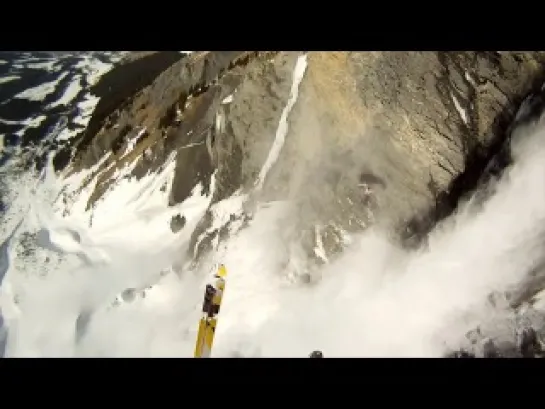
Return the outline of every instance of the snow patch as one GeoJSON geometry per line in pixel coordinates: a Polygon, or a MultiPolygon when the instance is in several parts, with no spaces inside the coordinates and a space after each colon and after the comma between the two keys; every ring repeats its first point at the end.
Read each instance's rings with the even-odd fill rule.
{"type": "Polygon", "coordinates": [[[34,117],[25,121],[25,128],[22,129],[14,133],[18,136],[22,137],[26,131],[30,128],[38,128],[43,121],[47,118],[45,115],[39,115],[41,116],[34,117]]]}
{"type": "Polygon", "coordinates": [[[124,156],[128,154],[133,150],[136,145],[137,142],[141,136],[143,136],[146,131],[146,127],[143,127],[134,138],[130,138],[127,143],[127,147],[124,152],[122,156],[124,156]]]}
{"type": "Polygon", "coordinates": [[[179,150],[183,149],[187,149],[192,147],[201,145],[205,143],[204,141],[200,142],[196,142],[185,145],[182,147],[178,148],[179,150]]]}
{"type": "Polygon", "coordinates": [[[222,100],[222,104],[230,104],[233,100],[233,94],[231,94],[229,95],[222,100]]]}
{"type": "Polygon", "coordinates": [[[327,264],[328,260],[323,244],[321,234],[321,230],[320,226],[315,225],[315,233],[316,243],[314,249],[314,254],[321,260],[327,264]]]}
{"type": "Polygon", "coordinates": [[[219,110],[216,114],[215,119],[215,130],[216,134],[220,134],[223,132],[225,124],[225,118],[219,110]]]}
{"type": "Polygon", "coordinates": [[[54,65],[58,62],[55,58],[55,60],[37,63],[27,63],[25,64],[25,68],[38,69],[43,69],[50,72],[55,71],[56,71],[60,68],[55,68],[54,65]]]}
{"type": "Polygon", "coordinates": [[[463,121],[465,125],[468,125],[469,123],[467,111],[462,107],[457,97],[451,92],[450,93],[451,97],[454,103],[456,109],[458,113],[463,121]]]}
{"type": "MultiPolygon", "coordinates": [[[[212,224],[197,238],[195,246],[193,250],[193,257],[196,257],[196,252],[199,247],[199,244],[209,235],[220,229],[228,223],[240,218],[244,212],[244,205],[248,196],[242,194],[239,190],[230,197],[212,205],[209,210],[212,216],[212,224]]],[[[216,241],[215,246],[216,248],[218,244],[219,236],[214,239],[216,241]]]]}
{"type": "Polygon", "coordinates": [[[545,290],[542,290],[542,291],[535,295],[534,300],[533,307],[538,310],[543,311],[545,311],[545,290]]]}
{"type": "Polygon", "coordinates": [[[81,76],[80,75],[76,75],[65,90],[62,96],[56,101],[54,103],[50,104],[48,108],[54,108],[58,106],[63,105],[68,106],[68,104],[74,100],[74,99],[82,89],[80,84],[80,80],[81,76]]]}
{"type": "Polygon", "coordinates": [[[75,118],[74,118],[73,122],[84,127],[87,126],[91,118],[91,116],[100,98],[93,95],[89,93],[90,94],[86,94],[84,100],[78,103],[77,106],[79,110],[80,114],[75,118]]]}
{"type": "Polygon", "coordinates": [[[68,72],[63,72],[57,79],[53,81],[44,83],[39,85],[35,87],[29,88],[22,92],[14,96],[14,98],[21,99],[26,99],[32,101],[42,101],[50,94],[54,92],[56,88],[60,81],[68,75],[68,72]]]}
{"type": "Polygon", "coordinates": [[[1,118],[0,119],[0,123],[2,123],[8,125],[15,125],[26,124],[28,120],[20,121],[14,121],[8,120],[1,118]]]}
{"type": "Polygon", "coordinates": [[[74,66],[79,69],[83,72],[86,79],[90,86],[95,85],[98,81],[102,75],[109,71],[113,68],[113,64],[105,63],[96,58],[92,56],[84,56],[82,60],[74,66]]]}
{"type": "Polygon", "coordinates": [[[477,88],[477,84],[475,80],[468,71],[465,71],[464,76],[467,81],[475,88],[477,88]]]}
{"type": "Polygon", "coordinates": [[[0,77],[0,84],[1,84],[13,81],[21,78],[17,75],[12,75],[10,76],[0,77]]]}
{"type": "Polygon", "coordinates": [[[96,173],[111,156],[110,152],[101,158],[95,165],[90,168],[68,176],[64,176],[62,182],[58,180],[52,182],[60,193],[53,204],[53,210],[65,217],[73,215],[84,219],[83,223],[87,224],[88,215],[85,210],[87,202],[96,185],[97,179],[96,173]]]}
{"type": "Polygon", "coordinates": [[[3,123],[7,125],[20,125],[30,127],[35,127],[39,126],[42,121],[46,119],[46,116],[42,115],[34,117],[33,117],[26,119],[22,121],[13,121],[0,118],[0,123],[3,123]]]}

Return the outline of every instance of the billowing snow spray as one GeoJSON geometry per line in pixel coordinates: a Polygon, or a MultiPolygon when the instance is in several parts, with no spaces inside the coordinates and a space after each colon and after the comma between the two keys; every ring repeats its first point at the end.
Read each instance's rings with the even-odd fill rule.
{"type": "MultiPolygon", "coordinates": [[[[227,272],[224,265],[220,264],[214,276],[215,280],[213,284],[207,284],[205,290],[204,299],[202,309],[202,314],[199,325],[195,350],[194,357],[199,358],[209,358],[211,354],[215,332],[223,294],[225,287],[225,279],[227,272]]],[[[309,358],[323,358],[323,353],[317,349],[310,354],[309,358]]]]}
{"type": "Polygon", "coordinates": [[[215,280],[213,284],[207,284],[205,291],[204,300],[202,310],[202,316],[200,320],[194,356],[197,358],[206,358],[210,357],[219,313],[223,294],[225,287],[225,279],[227,272],[224,265],[220,264],[214,276],[215,280]]]}

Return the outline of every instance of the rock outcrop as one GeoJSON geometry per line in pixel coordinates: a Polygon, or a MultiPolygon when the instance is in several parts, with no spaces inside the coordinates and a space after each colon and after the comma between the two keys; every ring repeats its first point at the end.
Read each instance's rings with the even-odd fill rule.
{"type": "Polygon", "coordinates": [[[91,119],[86,129],[77,137],[73,139],[56,154],[53,162],[56,170],[62,170],[67,166],[76,154],[93,149],[96,134],[104,124],[104,120],[116,110],[121,108],[139,91],[153,82],[159,74],[175,62],[185,56],[177,52],[138,52],[128,54],[117,66],[101,77],[100,81],[90,89],[91,93],[101,98],[94,111],[91,119]]]}
{"type": "Polygon", "coordinates": [[[280,186],[288,173],[299,175],[291,190],[297,196],[309,225],[316,224],[329,226],[330,234],[341,229],[358,228],[372,220],[406,239],[413,236],[417,239],[437,221],[455,207],[459,197],[473,187],[491,157],[499,148],[505,136],[502,132],[513,119],[522,99],[542,83],[545,53],[446,52],[367,52],[363,53],[310,53],[308,72],[302,85],[300,101],[282,159],[275,169],[280,186]],[[365,210],[370,204],[373,210],[372,219],[365,210]]]}
{"type": "MultiPolygon", "coordinates": [[[[278,160],[267,176],[256,200],[291,200],[300,209],[290,228],[306,251],[312,255],[317,242],[321,243],[326,258],[342,250],[343,231],[358,231],[375,222],[390,231],[394,238],[416,243],[436,221],[453,209],[461,196],[474,187],[490,159],[499,152],[506,129],[524,97],[541,85],[545,66],[545,52],[312,52],[307,55],[308,68],[299,89],[299,97],[288,119],[289,130],[278,160]]],[[[213,173],[215,178],[212,205],[238,191],[252,191],[275,137],[280,117],[290,93],[294,67],[300,52],[233,52],[198,52],[177,61],[106,116],[104,110],[94,122],[102,124],[78,142],[76,156],[68,172],[90,167],[107,156],[97,171],[98,182],[88,206],[100,197],[114,179],[116,169],[132,163],[134,176],[138,178],[161,167],[170,155],[176,153],[176,169],[170,200],[171,205],[184,201],[199,182],[207,193],[213,173]]],[[[209,211],[197,226],[192,244],[211,226],[213,217],[209,211]]],[[[220,228],[210,233],[218,236],[220,228]]]]}
{"type": "Polygon", "coordinates": [[[545,328],[545,314],[529,305],[526,305],[516,311],[510,310],[499,316],[468,332],[462,342],[461,348],[446,355],[447,357],[458,358],[472,358],[476,357],[495,358],[499,357],[514,358],[545,358],[545,346],[544,342],[545,328]]]}

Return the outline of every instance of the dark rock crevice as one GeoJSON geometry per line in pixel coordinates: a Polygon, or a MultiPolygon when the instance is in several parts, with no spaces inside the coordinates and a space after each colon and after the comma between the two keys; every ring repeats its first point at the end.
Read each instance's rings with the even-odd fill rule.
{"type": "MultiPolygon", "coordinates": [[[[486,133],[491,136],[488,144],[474,144],[469,147],[466,141],[467,151],[464,170],[455,177],[446,189],[438,193],[435,197],[435,204],[428,212],[414,217],[407,223],[407,227],[402,235],[402,241],[410,247],[418,246],[437,223],[445,219],[453,213],[460,202],[465,200],[488,182],[491,177],[500,175],[503,170],[511,164],[510,149],[511,134],[515,126],[534,120],[539,116],[545,105],[545,98],[540,90],[545,80],[545,72],[533,79],[525,94],[514,95],[494,119],[490,128],[486,133]],[[527,101],[527,112],[515,120],[516,108],[521,107],[523,100],[527,101]]],[[[469,135],[477,130],[473,127],[464,139],[467,141],[476,139],[469,135]]],[[[477,116],[478,110],[472,110],[473,115],[477,116]]]]}

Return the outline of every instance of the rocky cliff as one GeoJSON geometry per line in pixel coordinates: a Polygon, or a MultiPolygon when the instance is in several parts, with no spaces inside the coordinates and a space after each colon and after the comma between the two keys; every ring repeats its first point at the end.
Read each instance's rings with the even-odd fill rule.
{"type": "Polygon", "coordinates": [[[189,251],[198,256],[213,248],[212,239],[221,236],[221,230],[237,220],[251,218],[252,202],[289,199],[296,204],[298,216],[286,230],[316,262],[322,262],[343,249],[343,232],[361,230],[372,224],[383,226],[397,239],[416,245],[434,223],[452,211],[460,197],[475,186],[491,158],[498,153],[507,135],[506,131],[524,97],[541,86],[545,64],[545,52],[309,52],[305,58],[306,73],[294,92],[294,71],[302,52],[226,52],[199,52],[159,64],[134,86],[115,98],[104,98],[105,109],[97,109],[89,127],[73,144],[74,160],[57,162],[68,173],[100,164],[94,174],[96,185],[88,203],[89,209],[115,179],[117,169],[131,165],[132,175],[137,178],[161,168],[169,156],[176,154],[176,169],[170,200],[171,205],[182,202],[199,182],[206,190],[213,188],[211,205],[234,194],[247,194],[246,206],[219,227],[214,225],[214,212],[208,212],[196,228],[189,251]],[[288,131],[275,162],[268,172],[263,171],[284,114],[288,131]],[[296,90],[298,99],[287,113],[285,104],[296,90]]]}

